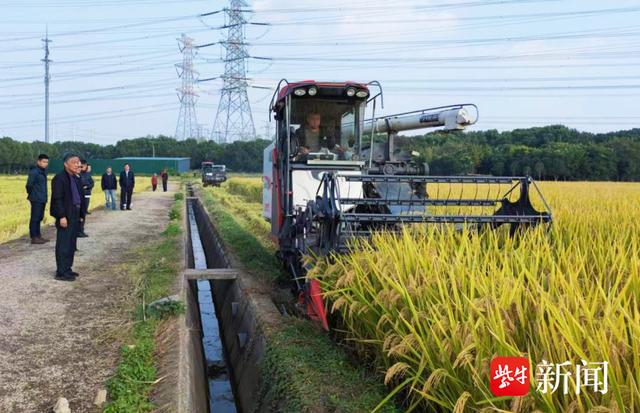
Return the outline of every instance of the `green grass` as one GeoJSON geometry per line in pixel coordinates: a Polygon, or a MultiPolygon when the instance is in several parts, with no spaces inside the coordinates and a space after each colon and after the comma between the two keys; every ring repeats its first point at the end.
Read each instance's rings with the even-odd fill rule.
{"type": "MultiPolygon", "coordinates": [[[[135,326],[128,339],[132,344],[123,346],[121,359],[114,376],[107,381],[107,388],[109,400],[104,409],[104,413],[141,413],[153,411],[154,405],[148,400],[156,379],[156,372],[153,356],[155,348],[154,338],[158,321],[184,311],[183,303],[175,302],[160,310],[147,310],[148,303],[171,294],[178,270],[179,260],[178,238],[181,231],[178,215],[170,222],[159,241],[144,246],[137,251],[139,258],[135,266],[128,271],[136,289],[137,305],[132,315],[135,326]]],[[[176,200],[172,210],[181,204],[176,200]]]]}
{"type": "MultiPolygon", "coordinates": [[[[263,391],[260,395],[262,402],[270,405],[271,410],[283,413],[316,412],[357,413],[372,411],[384,397],[386,393],[384,386],[361,367],[354,367],[343,350],[337,347],[325,333],[306,321],[290,319],[277,331],[269,337],[265,358],[261,367],[263,391]]],[[[400,412],[394,406],[387,404],[378,412],[389,413],[400,412]]]]}
{"type": "Polygon", "coordinates": [[[221,194],[219,188],[202,190],[203,204],[216,223],[216,227],[224,243],[230,247],[235,255],[249,272],[263,280],[270,281],[288,278],[275,256],[275,247],[268,238],[268,230],[264,225],[260,226],[256,221],[255,205],[249,205],[245,202],[239,202],[225,194],[221,194]],[[257,236],[256,231],[263,236],[257,236]],[[258,231],[262,227],[262,232],[258,231]]]}
{"type": "Polygon", "coordinates": [[[104,413],[134,413],[151,412],[155,406],[149,401],[149,395],[152,389],[156,374],[153,361],[155,320],[150,319],[145,322],[138,323],[134,331],[134,345],[122,347],[122,358],[115,374],[107,383],[107,388],[110,401],[104,409],[104,413]]]}

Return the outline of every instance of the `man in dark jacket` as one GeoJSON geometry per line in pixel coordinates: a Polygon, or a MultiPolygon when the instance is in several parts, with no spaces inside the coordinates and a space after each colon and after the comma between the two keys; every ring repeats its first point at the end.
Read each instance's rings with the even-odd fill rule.
{"type": "Polygon", "coordinates": [[[163,192],[167,192],[168,178],[168,173],[166,168],[162,171],[161,176],[162,184],[163,188],[163,192]]]}
{"type": "MultiPolygon", "coordinates": [[[[92,189],[94,186],[94,181],[91,175],[91,167],[86,160],[82,159],[81,163],[80,182],[83,189],[83,196],[86,201],[84,205],[85,210],[84,212],[85,216],[91,213],[88,210],[89,207],[92,189]]],[[[88,237],[84,230],[86,221],[86,219],[80,223],[80,225],[78,237],[88,237]]]]}
{"type": "Polygon", "coordinates": [[[130,166],[127,162],[124,166],[124,169],[121,173],[119,182],[121,190],[121,210],[128,209],[126,210],[131,210],[131,199],[135,184],[135,179],[133,171],[130,170],[130,166]]]}
{"type": "Polygon", "coordinates": [[[105,194],[106,204],[106,208],[109,209],[116,210],[116,199],[117,181],[115,176],[112,172],[112,168],[108,167],[105,172],[102,176],[101,183],[101,187],[105,194]]]}
{"type": "Polygon", "coordinates": [[[50,160],[46,154],[39,154],[37,163],[29,172],[26,185],[26,189],[31,206],[31,212],[29,230],[32,244],[43,244],[49,241],[41,236],[41,231],[40,224],[44,217],[44,211],[48,199],[47,182],[47,174],[46,169],[50,160]]]}
{"type": "Polygon", "coordinates": [[[64,170],[56,175],[52,181],[50,215],[56,219],[56,227],[57,231],[55,252],[56,258],[56,279],[64,281],[74,281],[78,274],[72,270],[80,222],[84,220],[86,208],[85,206],[86,200],[83,195],[83,190],[77,174],[80,174],[81,165],[79,157],[74,154],[65,154],[64,159],[64,170]]]}

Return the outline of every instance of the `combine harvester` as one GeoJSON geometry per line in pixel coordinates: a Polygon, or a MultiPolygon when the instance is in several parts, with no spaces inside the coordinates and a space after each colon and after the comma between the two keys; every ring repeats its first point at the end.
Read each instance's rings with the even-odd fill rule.
{"type": "Polygon", "coordinates": [[[477,107],[472,104],[452,105],[381,117],[375,117],[376,106],[384,101],[380,83],[330,83],[310,81],[291,83],[281,80],[269,106],[277,123],[275,141],[264,150],[263,169],[263,215],[271,224],[271,234],[278,246],[278,255],[294,279],[299,293],[299,306],[310,318],[320,321],[326,330],[328,325],[318,280],[307,280],[301,257],[310,253],[323,256],[347,251],[353,240],[370,236],[377,231],[399,231],[403,225],[411,223],[467,226],[479,229],[509,225],[512,234],[520,228],[551,222],[551,211],[534,181],[529,177],[457,176],[428,176],[428,164],[416,162],[415,152],[408,156],[399,154],[395,147],[397,134],[403,131],[440,127],[447,131],[461,130],[477,121],[477,107]],[[321,147],[309,152],[301,148],[305,124],[310,117],[320,121],[320,132],[316,134],[321,147]],[[530,200],[530,188],[534,188],[545,210],[537,211],[530,200]],[[372,119],[364,120],[365,108],[369,103],[372,107],[372,119]],[[374,87],[377,92],[373,97],[369,87],[374,87]]]}

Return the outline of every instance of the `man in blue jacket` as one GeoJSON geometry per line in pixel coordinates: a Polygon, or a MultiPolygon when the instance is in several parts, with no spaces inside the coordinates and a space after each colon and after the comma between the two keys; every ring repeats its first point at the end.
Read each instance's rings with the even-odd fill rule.
{"type": "Polygon", "coordinates": [[[45,207],[48,199],[47,182],[47,173],[46,168],[48,167],[49,157],[45,154],[39,154],[36,165],[29,172],[26,186],[27,198],[30,202],[31,206],[31,212],[29,229],[31,240],[31,244],[43,244],[50,241],[42,237],[40,228],[44,215],[45,207]]]}
{"type": "Polygon", "coordinates": [[[121,210],[127,210],[131,210],[131,199],[135,184],[135,179],[133,171],[130,170],[130,166],[127,162],[124,166],[124,170],[121,172],[119,182],[121,190],[121,210]]]}

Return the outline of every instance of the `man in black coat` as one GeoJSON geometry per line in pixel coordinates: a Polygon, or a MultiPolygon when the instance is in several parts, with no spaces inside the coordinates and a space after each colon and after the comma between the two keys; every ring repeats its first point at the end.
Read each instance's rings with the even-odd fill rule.
{"type": "MultiPolygon", "coordinates": [[[[81,163],[80,182],[83,189],[83,197],[85,198],[84,211],[85,216],[91,213],[88,211],[91,195],[91,193],[94,186],[94,181],[91,175],[91,167],[85,159],[81,159],[81,163]]],[[[88,237],[84,230],[85,228],[86,219],[80,223],[80,225],[78,237],[88,237]]]]}
{"type": "Polygon", "coordinates": [[[121,190],[121,210],[128,209],[126,210],[131,210],[131,200],[135,184],[135,179],[133,171],[130,170],[130,166],[127,162],[124,166],[124,169],[121,173],[119,182],[121,190]]]}
{"type": "Polygon", "coordinates": [[[31,206],[31,214],[29,228],[30,235],[32,244],[43,244],[49,241],[41,236],[41,231],[40,224],[44,217],[45,207],[48,199],[47,182],[47,174],[46,169],[49,162],[49,157],[45,154],[39,154],[37,164],[29,171],[26,185],[26,189],[31,206]]]}
{"type": "Polygon", "coordinates": [[[50,215],[56,219],[56,227],[57,231],[55,252],[56,258],[56,279],[64,281],[74,281],[78,274],[72,270],[80,222],[85,219],[85,205],[86,201],[83,195],[83,190],[78,176],[81,166],[79,157],[74,154],[66,154],[64,158],[64,170],[56,175],[52,181],[50,215]]]}

